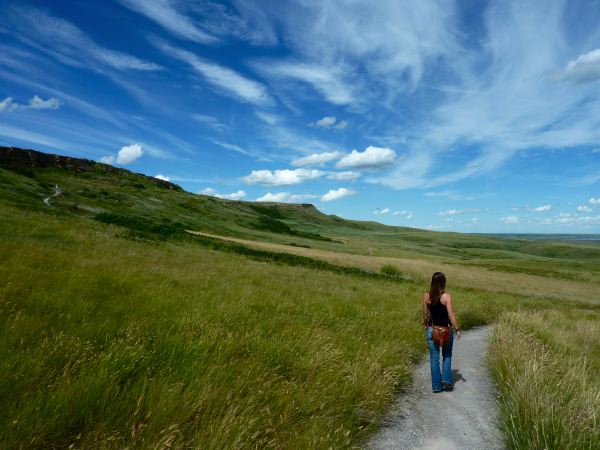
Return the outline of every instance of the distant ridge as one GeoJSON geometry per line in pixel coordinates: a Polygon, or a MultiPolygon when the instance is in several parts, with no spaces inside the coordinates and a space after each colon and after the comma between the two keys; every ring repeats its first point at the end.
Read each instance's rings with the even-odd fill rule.
{"type": "MultiPolygon", "coordinates": [[[[0,147],[0,165],[10,168],[43,168],[54,167],[70,171],[77,173],[88,172],[98,167],[107,172],[111,173],[135,173],[128,170],[90,160],[45,153],[30,149],[25,149],[14,147],[0,147]]],[[[184,191],[181,187],[174,183],[142,174],[136,173],[135,174],[146,178],[158,186],[162,188],[179,191],[184,191]]]]}

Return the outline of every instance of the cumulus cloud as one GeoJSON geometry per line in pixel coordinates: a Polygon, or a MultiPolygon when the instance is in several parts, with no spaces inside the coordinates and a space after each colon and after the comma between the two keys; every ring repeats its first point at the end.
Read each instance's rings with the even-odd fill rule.
{"type": "Polygon", "coordinates": [[[392,150],[388,148],[382,148],[371,146],[369,146],[362,152],[354,150],[349,154],[340,159],[340,160],[335,166],[342,169],[382,169],[393,164],[396,158],[396,153],[392,150]]]}
{"type": "Polygon", "coordinates": [[[586,82],[598,80],[600,79],[600,49],[596,49],[581,55],[574,60],[570,61],[562,71],[557,74],[558,79],[570,79],[579,82],[586,82]]]}
{"type": "Polygon", "coordinates": [[[256,184],[277,186],[297,184],[316,179],[324,175],[324,172],[314,169],[301,169],[292,170],[288,169],[271,171],[272,170],[260,170],[252,171],[251,174],[244,177],[242,179],[246,184],[251,185],[256,184]]]}
{"type": "Polygon", "coordinates": [[[516,216],[508,216],[504,217],[500,217],[498,220],[505,223],[510,224],[519,223],[519,218],[516,216]]]}
{"type": "Polygon", "coordinates": [[[338,159],[343,156],[343,153],[337,151],[333,152],[314,153],[310,155],[304,157],[298,158],[292,161],[292,165],[296,166],[319,165],[338,159]]]}
{"type": "Polygon", "coordinates": [[[158,179],[169,182],[170,181],[170,177],[162,175],[163,174],[158,174],[153,177],[158,179]]]}
{"type": "Polygon", "coordinates": [[[343,187],[335,190],[330,190],[325,194],[321,197],[321,201],[325,202],[337,200],[346,197],[351,196],[356,194],[356,192],[343,187]]]}
{"type": "Polygon", "coordinates": [[[295,203],[302,202],[308,199],[318,198],[318,195],[306,194],[292,194],[288,192],[270,193],[270,192],[258,198],[257,197],[256,201],[263,202],[274,202],[291,203],[295,203]]]}
{"type": "Polygon", "coordinates": [[[589,203],[595,205],[600,205],[600,197],[598,198],[593,198],[593,197],[589,199],[589,203]]]}
{"type": "Polygon", "coordinates": [[[239,190],[236,192],[228,194],[219,194],[215,189],[211,188],[206,188],[199,192],[199,194],[216,197],[218,198],[232,200],[240,200],[246,197],[247,195],[243,190],[239,190]]]}
{"type": "Polygon", "coordinates": [[[326,116],[321,119],[308,125],[323,128],[328,128],[336,130],[342,130],[348,127],[348,120],[344,120],[337,122],[336,116],[326,116]]]}
{"type": "Polygon", "coordinates": [[[331,180],[342,181],[356,181],[361,176],[360,172],[348,171],[345,171],[341,172],[332,172],[327,175],[326,178],[331,180]]]}
{"type": "Polygon", "coordinates": [[[132,144],[128,146],[123,146],[118,152],[116,157],[111,155],[102,157],[99,161],[106,164],[115,164],[115,163],[123,165],[129,164],[134,162],[142,156],[144,152],[142,146],[139,144],[132,144]]]}
{"type": "Polygon", "coordinates": [[[580,205],[577,207],[577,211],[580,212],[584,212],[588,213],[593,211],[593,209],[585,205],[580,205]]]}
{"type": "Polygon", "coordinates": [[[40,97],[38,95],[34,95],[27,104],[22,104],[14,101],[13,97],[8,97],[0,102],[0,111],[4,111],[9,112],[14,111],[20,109],[25,109],[40,110],[49,109],[54,110],[60,108],[63,102],[59,99],[52,97],[46,100],[44,100],[40,97]]]}
{"type": "Polygon", "coordinates": [[[545,205],[533,208],[533,211],[536,212],[547,212],[552,210],[552,205],[548,204],[549,205],[545,205]]]}
{"type": "Polygon", "coordinates": [[[336,117],[334,116],[326,116],[321,119],[315,122],[315,125],[319,127],[327,128],[333,126],[336,122],[336,117]]]}

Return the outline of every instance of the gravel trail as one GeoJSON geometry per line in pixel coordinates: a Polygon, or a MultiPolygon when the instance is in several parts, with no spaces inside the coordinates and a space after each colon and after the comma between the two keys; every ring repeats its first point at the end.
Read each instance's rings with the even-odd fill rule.
{"type": "Polygon", "coordinates": [[[367,447],[375,449],[442,449],[446,450],[461,449],[504,449],[501,437],[496,425],[497,413],[495,397],[495,387],[489,375],[485,362],[490,327],[481,327],[463,333],[460,342],[455,339],[453,350],[453,368],[454,388],[453,392],[432,393],[428,353],[415,372],[412,388],[398,399],[385,420],[381,431],[372,438],[367,447]]]}

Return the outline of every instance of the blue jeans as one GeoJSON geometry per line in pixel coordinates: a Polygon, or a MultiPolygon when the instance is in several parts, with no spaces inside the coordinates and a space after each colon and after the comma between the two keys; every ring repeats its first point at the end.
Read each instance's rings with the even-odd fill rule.
{"type": "Polygon", "coordinates": [[[431,372],[432,386],[433,391],[436,392],[442,391],[442,382],[452,384],[452,376],[451,365],[453,341],[453,331],[451,328],[451,334],[449,342],[441,349],[443,362],[442,363],[442,370],[440,370],[440,347],[432,341],[432,327],[426,327],[426,337],[429,348],[431,372]]]}

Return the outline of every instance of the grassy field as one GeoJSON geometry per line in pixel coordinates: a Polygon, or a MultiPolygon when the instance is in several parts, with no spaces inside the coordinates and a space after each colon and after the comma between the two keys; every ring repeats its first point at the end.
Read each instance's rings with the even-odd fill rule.
{"type": "Polygon", "coordinates": [[[363,444],[375,429],[393,398],[410,383],[411,369],[424,353],[419,303],[430,272],[439,267],[447,272],[462,329],[499,320],[489,358],[502,394],[504,429],[510,448],[552,448],[567,442],[571,448],[593,448],[597,441],[598,396],[591,383],[600,373],[598,334],[600,249],[596,246],[437,233],[350,221],[324,215],[309,206],[231,202],[164,189],[135,174],[106,172],[101,167],[79,175],[60,169],[0,170],[0,360],[0,448],[224,448],[346,448],[363,444]],[[236,237],[237,243],[191,236],[186,229],[236,237]],[[62,194],[52,196],[57,183],[62,194]],[[41,202],[51,196],[51,208],[41,202]]]}

